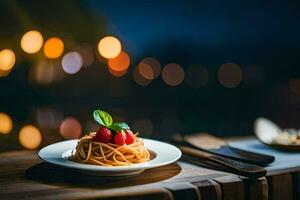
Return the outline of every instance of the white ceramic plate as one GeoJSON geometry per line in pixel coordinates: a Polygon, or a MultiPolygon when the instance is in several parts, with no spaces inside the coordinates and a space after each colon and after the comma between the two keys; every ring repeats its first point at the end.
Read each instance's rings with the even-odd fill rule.
{"type": "Polygon", "coordinates": [[[71,155],[72,150],[76,147],[78,140],[70,140],[57,143],[47,146],[40,150],[38,154],[41,159],[47,162],[57,165],[69,168],[77,169],[84,173],[95,175],[104,176],[113,176],[130,175],[139,173],[147,169],[158,167],[170,164],[177,161],[182,155],[181,151],[176,147],[172,145],[166,143],[153,140],[149,139],[143,139],[145,147],[156,155],[152,160],[144,163],[135,164],[128,166],[120,166],[110,167],[93,165],[89,164],[85,164],[74,162],[68,159],[71,155]]]}

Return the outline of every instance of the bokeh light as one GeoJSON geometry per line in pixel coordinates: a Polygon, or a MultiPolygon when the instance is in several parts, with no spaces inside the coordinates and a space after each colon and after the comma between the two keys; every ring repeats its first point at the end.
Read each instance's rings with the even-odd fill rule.
{"type": "Polygon", "coordinates": [[[108,60],[108,66],[111,70],[115,71],[120,72],[126,71],[129,67],[130,63],[130,58],[128,54],[125,52],[123,51],[116,57],[108,60]]]}
{"type": "Polygon", "coordinates": [[[0,70],[5,71],[11,70],[14,65],[15,65],[16,59],[15,54],[12,50],[8,49],[2,49],[4,50],[0,51],[0,70]]]}
{"type": "Polygon", "coordinates": [[[43,37],[41,33],[35,30],[32,30],[27,32],[22,36],[20,45],[21,45],[22,50],[27,53],[32,54],[37,53],[41,48],[43,44],[43,37]]]}
{"type": "Polygon", "coordinates": [[[138,85],[145,86],[149,85],[152,81],[152,79],[147,79],[142,76],[139,72],[138,67],[136,67],[133,72],[133,79],[138,85]]]}
{"type": "Polygon", "coordinates": [[[162,73],[162,78],[167,85],[172,86],[176,86],[180,84],[184,79],[185,73],[183,69],[179,64],[173,63],[169,63],[163,68],[162,73]]]}
{"type": "Polygon", "coordinates": [[[77,52],[69,52],[63,56],[62,63],[62,67],[65,72],[69,74],[74,74],[78,72],[81,68],[83,63],[81,55],[77,52]]]}
{"type": "Polygon", "coordinates": [[[36,127],[32,125],[26,125],[20,130],[19,135],[19,141],[23,147],[24,147],[28,149],[35,149],[41,144],[42,140],[42,135],[39,129],[36,127]]]}
{"type": "Polygon", "coordinates": [[[11,71],[12,70],[8,70],[6,71],[0,70],[0,77],[5,77],[9,75],[11,71]]]}
{"type": "Polygon", "coordinates": [[[160,74],[161,70],[161,66],[160,62],[156,59],[152,57],[148,57],[143,59],[142,59],[139,64],[138,67],[139,72],[144,78],[148,79],[152,79],[157,78],[160,74]]]}
{"type": "Polygon", "coordinates": [[[116,71],[108,67],[108,69],[110,73],[111,74],[116,77],[120,77],[124,76],[127,72],[129,70],[120,71],[116,71]]]}
{"type": "Polygon", "coordinates": [[[193,65],[189,66],[186,72],[186,78],[185,80],[187,85],[193,88],[199,88],[207,85],[209,80],[209,73],[207,68],[203,66],[199,65],[193,65]]]}
{"type": "Polygon", "coordinates": [[[82,63],[83,67],[87,67],[93,64],[94,60],[94,55],[93,48],[88,44],[82,44],[76,48],[75,51],[79,53],[81,55],[82,59],[82,63]]]}
{"type": "Polygon", "coordinates": [[[297,95],[300,95],[300,79],[297,79],[293,78],[291,79],[290,79],[289,83],[289,87],[291,92],[297,95]]]}
{"type": "Polygon", "coordinates": [[[60,57],[62,54],[64,50],[64,44],[62,40],[60,38],[56,37],[51,37],[53,38],[50,38],[45,42],[43,50],[46,57],[50,59],[54,59],[60,57]]]}
{"type": "Polygon", "coordinates": [[[63,120],[63,121],[60,125],[59,130],[62,137],[66,139],[76,139],[80,137],[82,130],[81,124],[80,123],[76,118],[72,117],[68,117],[63,120]]]}
{"type": "Polygon", "coordinates": [[[224,87],[229,88],[234,88],[238,86],[242,80],[243,76],[242,70],[241,69],[239,65],[234,63],[226,63],[222,65],[221,65],[218,72],[218,79],[219,81],[224,87]]]}
{"type": "Polygon", "coordinates": [[[43,59],[39,61],[34,65],[32,66],[31,67],[29,71],[29,77],[28,77],[30,82],[45,85],[52,84],[52,83],[61,81],[64,77],[64,74],[59,62],[57,61],[43,59]]]}
{"type": "Polygon", "coordinates": [[[139,63],[138,68],[138,70],[141,75],[142,76],[147,79],[151,80],[154,79],[154,72],[151,66],[143,63],[141,63],[143,62],[139,63]]]}
{"type": "Polygon", "coordinates": [[[8,117],[8,115],[4,113],[0,113],[0,134],[6,134],[10,133],[13,127],[13,124],[11,119],[9,115],[8,117]]]}
{"type": "Polygon", "coordinates": [[[116,37],[110,36],[106,36],[99,41],[98,46],[98,50],[100,55],[105,58],[109,59],[117,57],[121,52],[122,46],[121,47],[121,43],[116,37]]]}

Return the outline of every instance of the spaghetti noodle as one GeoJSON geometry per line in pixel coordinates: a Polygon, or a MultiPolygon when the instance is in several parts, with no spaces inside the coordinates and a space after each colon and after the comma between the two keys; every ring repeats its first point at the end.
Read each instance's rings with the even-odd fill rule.
{"type": "Polygon", "coordinates": [[[123,166],[130,165],[136,163],[140,163],[145,162],[150,160],[150,155],[149,151],[145,147],[142,138],[137,137],[137,134],[134,135],[134,143],[127,145],[120,145],[109,143],[107,144],[95,141],[93,139],[96,133],[91,133],[85,136],[80,139],[76,147],[75,157],[77,162],[91,164],[103,166],[123,166]]]}

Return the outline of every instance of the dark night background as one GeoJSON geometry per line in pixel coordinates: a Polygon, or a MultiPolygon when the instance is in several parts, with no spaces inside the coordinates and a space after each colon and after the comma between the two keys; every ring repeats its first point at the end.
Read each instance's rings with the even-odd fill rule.
{"type": "MultiPolygon", "coordinates": [[[[166,140],[174,133],[188,134],[193,132],[202,131],[220,136],[253,135],[253,123],[256,118],[261,116],[271,119],[283,127],[292,127],[299,128],[300,96],[300,1],[284,1],[132,1],[11,1],[1,0],[0,5],[0,49],[10,48],[16,52],[16,64],[8,76],[0,78],[0,112],[5,113],[11,117],[13,122],[13,129],[10,134],[0,136],[0,151],[5,151],[23,148],[18,141],[18,132],[25,124],[33,124],[41,130],[43,137],[42,146],[63,139],[59,133],[60,122],[66,117],[75,117],[81,124],[83,133],[96,129],[91,114],[95,108],[105,109],[118,119],[127,121],[133,129],[140,132],[142,136],[166,140]],[[25,32],[33,29],[38,30],[43,34],[44,40],[53,36],[59,36],[65,43],[65,52],[74,50],[80,43],[87,43],[92,46],[96,58],[91,66],[82,69],[74,75],[64,74],[63,78],[48,84],[40,84],[30,81],[30,70],[40,59],[45,59],[41,51],[33,55],[29,55],[23,52],[20,46],[20,39],[25,32]],[[147,57],[155,57],[160,63],[162,68],[169,63],[177,63],[185,70],[185,80],[177,86],[168,86],[160,76],[145,86],[137,84],[133,78],[134,70],[141,60],[147,57]],[[113,35],[121,41],[124,49],[130,55],[131,61],[128,72],[123,77],[115,77],[108,72],[106,64],[97,51],[97,43],[105,35],[113,35]],[[226,79],[239,80],[234,87],[227,88],[222,82],[219,70],[223,63],[236,63],[240,68],[242,75],[235,71],[224,71],[226,79]],[[191,66],[205,67],[207,73],[192,73],[191,66]],[[43,116],[41,121],[38,116],[43,116]]],[[[60,59],[52,62],[60,63],[60,59]]]]}

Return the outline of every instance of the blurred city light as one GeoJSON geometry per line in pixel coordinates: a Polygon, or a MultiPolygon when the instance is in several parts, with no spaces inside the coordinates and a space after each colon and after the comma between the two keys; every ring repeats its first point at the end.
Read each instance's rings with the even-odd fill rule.
{"type": "Polygon", "coordinates": [[[31,66],[29,73],[29,80],[33,83],[43,84],[45,85],[60,81],[63,79],[64,75],[63,71],[58,61],[52,61],[44,59],[38,61],[35,65],[31,66]]]}
{"type": "Polygon", "coordinates": [[[160,75],[161,69],[161,65],[157,59],[150,57],[148,57],[141,60],[138,66],[138,69],[140,73],[144,78],[148,79],[152,79],[156,78],[160,75]]]}
{"type": "Polygon", "coordinates": [[[116,71],[112,69],[109,67],[108,68],[108,69],[110,73],[111,74],[116,77],[121,77],[125,75],[126,74],[128,70],[127,69],[123,71],[116,71]]]}
{"type": "Polygon", "coordinates": [[[176,86],[180,84],[184,79],[185,73],[183,69],[179,64],[173,63],[169,63],[163,68],[162,73],[162,78],[165,83],[170,86],[176,86]]]}
{"type": "Polygon", "coordinates": [[[138,69],[138,67],[136,67],[133,72],[133,79],[138,85],[145,86],[149,85],[152,81],[152,79],[147,79],[143,77],[140,73],[138,69]]]}
{"type": "Polygon", "coordinates": [[[242,70],[238,64],[232,63],[226,63],[222,65],[221,65],[218,71],[218,79],[219,81],[224,87],[229,88],[233,88],[238,86],[242,80],[243,79],[243,75],[242,70]]]}
{"type": "Polygon", "coordinates": [[[85,67],[87,67],[93,64],[94,60],[94,55],[93,48],[88,44],[82,44],[76,48],[75,51],[77,52],[81,55],[82,59],[82,65],[85,67]]]}
{"type": "Polygon", "coordinates": [[[289,87],[291,92],[297,95],[300,95],[300,79],[297,79],[293,78],[291,79],[290,79],[289,83],[289,87]]]}
{"type": "Polygon", "coordinates": [[[19,138],[20,144],[24,147],[28,149],[35,149],[41,144],[42,140],[42,135],[39,129],[36,127],[32,125],[26,125],[20,130],[19,134],[19,138]]]}
{"type": "Polygon", "coordinates": [[[12,50],[8,49],[2,49],[4,50],[0,51],[0,70],[4,71],[8,71],[12,69],[12,68],[15,64],[16,60],[15,54],[12,50]]]}
{"type": "Polygon", "coordinates": [[[98,46],[98,50],[100,55],[105,58],[109,59],[117,57],[121,52],[122,46],[121,47],[121,43],[116,37],[110,36],[106,36],[99,41],[98,46]]]}
{"type": "Polygon", "coordinates": [[[6,71],[0,70],[0,77],[5,77],[9,75],[11,71],[12,70],[8,70],[6,71]]]}
{"type": "Polygon", "coordinates": [[[45,42],[43,50],[46,57],[50,59],[54,59],[60,57],[62,54],[64,50],[64,44],[62,40],[60,38],[56,37],[51,37],[53,38],[50,38],[45,42]]]}
{"type": "Polygon", "coordinates": [[[81,68],[83,63],[81,55],[77,52],[69,52],[63,56],[62,63],[62,67],[65,72],[69,74],[74,74],[78,72],[81,68]]]}
{"type": "Polygon", "coordinates": [[[138,69],[139,73],[145,78],[150,80],[154,79],[154,72],[151,66],[147,64],[145,64],[141,62],[140,64],[139,62],[138,69]]]}
{"type": "Polygon", "coordinates": [[[62,137],[66,139],[76,139],[80,137],[82,130],[81,124],[80,123],[76,118],[72,117],[68,117],[63,120],[63,121],[60,125],[59,130],[62,137]]]}
{"type": "Polygon", "coordinates": [[[188,86],[195,88],[199,88],[207,85],[209,80],[209,73],[206,67],[198,65],[192,65],[190,66],[189,66],[186,72],[186,78],[185,80],[188,86]]]}
{"type": "Polygon", "coordinates": [[[6,134],[10,133],[13,127],[13,124],[11,119],[10,116],[4,113],[0,113],[0,134],[6,134]]]}
{"type": "Polygon", "coordinates": [[[119,72],[123,73],[127,71],[129,67],[130,63],[130,58],[128,54],[126,52],[122,51],[117,57],[110,59],[108,59],[108,66],[111,71],[115,72],[119,72]]]}
{"type": "Polygon", "coordinates": [[[43,44],[43,38],[41,33],[37,31],[33,30],[26,32],[21,39],[21,43],[20,44],[23,51],[27,53],[32,54],[37,53],[41,48],[43,44]]]}

